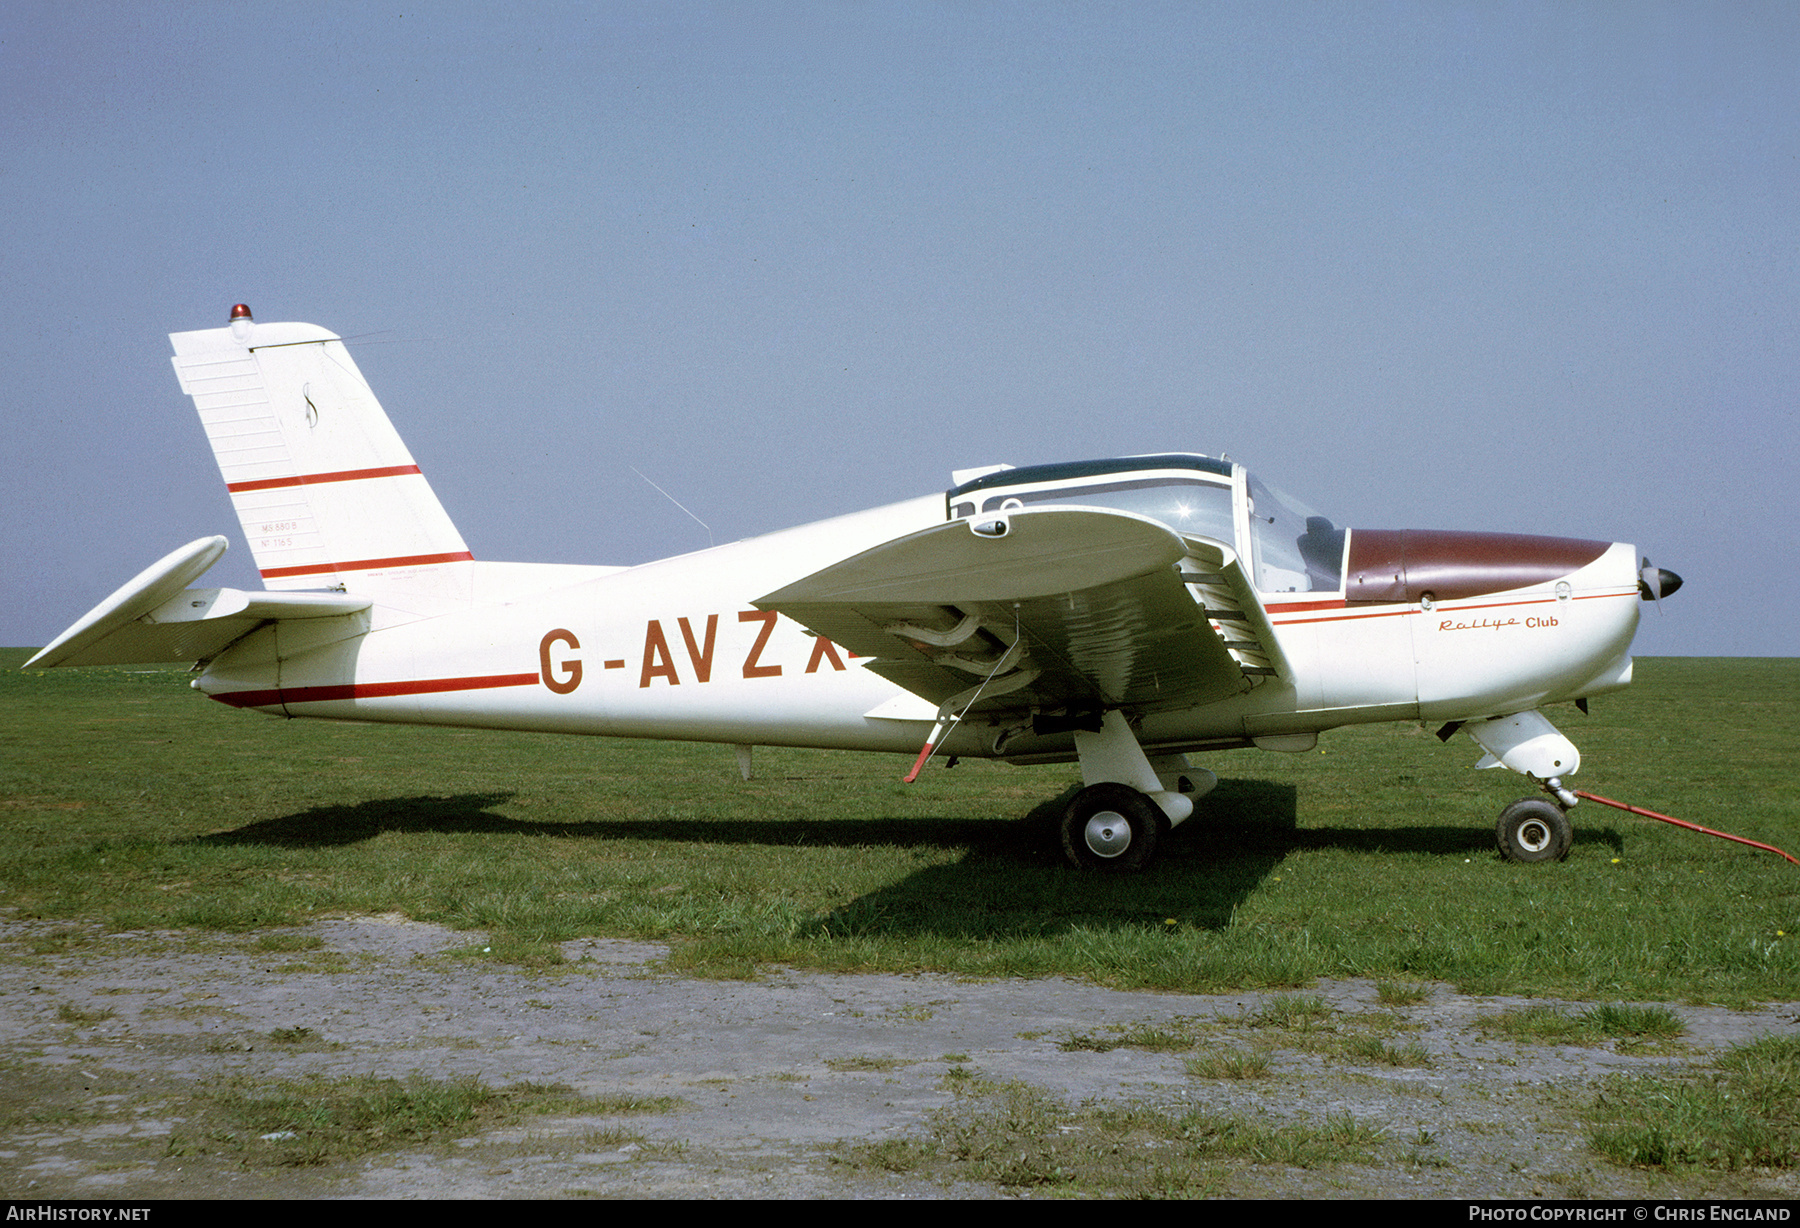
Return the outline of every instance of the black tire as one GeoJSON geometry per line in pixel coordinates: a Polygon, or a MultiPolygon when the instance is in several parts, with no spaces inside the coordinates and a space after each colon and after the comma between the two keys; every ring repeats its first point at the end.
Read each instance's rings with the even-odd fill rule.
{"type": "Polygon", "coordinates": [[[1067,805],[1061,823],[1061,838],[1066,857],[1076,868],[1114,872],[1140,871],[1153,858],[1166,820],[1159,807],[1142,793],[1123,784],[1106,782],[1083,789],[1067,805]]]}
{"type": "Polygon", "coordinates": [[[1502,812],[1497,825],[1497,839],[1502,856],[1511,861],[1525,863],[1559,860],[1565,858],[1572,844],[1572,826],[1565,812],[1558,806],[1544,798],[1526,798],[1514,803],[1502,812]]]}

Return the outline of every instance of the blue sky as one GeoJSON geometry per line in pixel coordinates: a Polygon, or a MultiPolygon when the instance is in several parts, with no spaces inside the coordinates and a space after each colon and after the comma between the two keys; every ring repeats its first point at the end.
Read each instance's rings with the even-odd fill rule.
{"type": "Polygon", "coordinates": [[[729,539],[947,487],[952,468],[1173,450],[1225,453],[1348,525],[1514,531],[1630,541],[1688,583],[1639,633],[1641,654],[1795,655],[1800,540],[1794,409],[1800,349],[1800,8],[1784,4],[850,4],[292,5],[13,3],[0,10],[0,332],[6,525],[0,643],[37,646],[166,550],[214,531],[234,541],[206,582],[259,587],[191,406],[175,384],[166,333],[222,325],[232,302],[341,333],[478,558],[629,564],[706,545],[702,529],[632,473],[638,468],[729,539]]]}

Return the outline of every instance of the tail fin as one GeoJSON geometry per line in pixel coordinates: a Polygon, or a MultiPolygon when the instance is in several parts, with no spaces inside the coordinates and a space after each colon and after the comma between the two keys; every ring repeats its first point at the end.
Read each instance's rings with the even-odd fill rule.
{"type": "Polygon", "coordinates": [[[333,588],[373,598],[396,612],[428,615],[470,600],[472,556],[339,338],[315,325],[293,323],[253,324],[248,307],[239,305],[228,328],[171,334],[175,368],[183,391],[193,398],[266,588],[273,590],[333,588]]]}

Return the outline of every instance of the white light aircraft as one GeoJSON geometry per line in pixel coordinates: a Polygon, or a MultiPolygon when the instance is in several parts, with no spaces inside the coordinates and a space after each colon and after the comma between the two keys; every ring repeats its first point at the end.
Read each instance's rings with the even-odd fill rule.
{"type": "Polygon", "coordinates": [[[735,745],[746,778],[756,744],[915,754],[911,781],[932,755],[997,758],[1017,763],[1078,762],[1083,783],[1061,819],[1064,853],[1080,868],[1139,869],[1217,779],[1185,756],[1237,747],[1307,751],[1325,729],[1361,723],[1420,720],[1467,733],[1486,753],[1477,767],[1503,766],[1538,781],[1545,793],[1508,806],[1497,827],[1501,852],[1519,862],[1560,858],[1568,851],[1577,750],[1539,710],[1627,686],[1640,599],[1661,600],[1681,583],[1622,543],[1511,535],[1337,528],[1225,458],[1183,453],[955,472],[949,491],[633,567],[476,561],[336,335],[307,323],[260,324],[239,304],[226,328],[172,334],[179,384],[194,399],[266,590],[189,588],[227,549],[222,535],[190,542],[143,571],[36,655],[28,666],[194,661],[194,687],[223,704],[285,716],[702,741],[735,745]]]}

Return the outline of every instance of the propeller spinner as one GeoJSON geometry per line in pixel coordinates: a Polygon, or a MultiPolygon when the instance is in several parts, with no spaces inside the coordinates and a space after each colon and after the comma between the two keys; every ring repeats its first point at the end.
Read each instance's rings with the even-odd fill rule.
{"type": "Polygon", "coordinates": [[[1641,599],[1651,601],[1660,607],[1660,602],[1663,597],[1670,596],[1682,586],[1683,580],[1679,575],[1668,570],[1654,567],[1649,559],[1644,557],[1639,575],[1639,589],[1641,599]]]}

